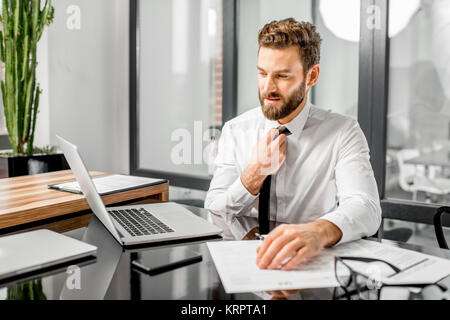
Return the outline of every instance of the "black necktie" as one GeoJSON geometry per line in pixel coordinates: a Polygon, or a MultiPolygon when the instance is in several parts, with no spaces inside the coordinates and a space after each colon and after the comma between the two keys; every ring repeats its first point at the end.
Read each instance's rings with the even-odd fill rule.
{"type": "MultiPolygon", "coordinates": [[[[259,232],[261,234],[268,234],[270,231],[270,194],[271,180],[271,176],[267,176],[263,183],[260,191],[259,200],[258,214],[259,232]]],[[[285,126],[281,126],[277,128],[280,134],[284,134],[288,137],[291,133],[285,126]]]]}

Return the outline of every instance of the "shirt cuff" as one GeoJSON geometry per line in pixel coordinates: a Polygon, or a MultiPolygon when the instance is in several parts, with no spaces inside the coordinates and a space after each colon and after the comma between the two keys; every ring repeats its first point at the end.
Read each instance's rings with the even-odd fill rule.
{"type": "Polygon", "coordinates": [[[229,187],[229,192],[231,199],[233,203],[238,203],[244,206],[246,206],[251,203],[257,198],[258,198],[259,194],[255,195],[252,195],[245,187],[242,183],[241,179],[239,176],[234,183],[229,187]]]}
{"type": "Polygon", "coordinates": [[[337,212],[331,212],[318,219],[321,220],[326,220],[332,223],[338,227],[341,231],[342,235],[341,239],[334,245],[336,246],[353,240],[352,233],[351,229],[346,220],[346,216],[345,218],[341,213],[337,212]]]}

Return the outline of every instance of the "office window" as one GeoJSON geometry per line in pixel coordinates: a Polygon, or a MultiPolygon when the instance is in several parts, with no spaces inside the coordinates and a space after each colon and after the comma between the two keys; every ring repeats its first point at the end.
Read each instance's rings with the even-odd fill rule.
{"type": "Polygon", "coordinates": [[[138,168],[147,172],[159,172],[166,177],[173,175],[206,179],[211,178],[212,166],[210,159],[214,152],[212,137],[219,136],[215,129],[221,129],[222,120],[222,0],[143,0],[137,2],[138,7],[137,72],[137,104],[138,168]]]}
{"type": "Polygon", "coordinates": [[[450,41],[450,9],[448,0],[424,1],[414,0],[390,0],[389,17],[390,56],[389,69],[389,90],[387,124],[386,189],[386,197],[393,199],[404,199],[422,202],[440,203],[449,202],[446,194],[450,193],[450,41]]]}
{"type": "Polygon", "coordinates": [[[360,14],[360,1],[310,0],[301,1],[295,0],[281,0],[277,1],[265,0],[239,0],[238,5],[238,22],[237,26],[238,40],[238,114],[259,106],[256,68],[258,47],[257,36],[260,29],[267,23],[276,20],[292,17],[299,21],[308,21],[314,23],[323,40],[321,56],[321,72],[319,81],[310,93],[309,97],[311,102],[322,108],[357,118],[358,99],[360,14]]]}

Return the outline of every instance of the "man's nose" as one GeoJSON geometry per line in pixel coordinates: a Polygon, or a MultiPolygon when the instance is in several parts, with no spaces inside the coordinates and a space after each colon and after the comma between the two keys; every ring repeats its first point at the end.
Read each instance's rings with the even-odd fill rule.
{"type": "Polygon", "coordinates": [[[268,76],[265,80],[263,88],[263,92],[267,94],[270,93],[277,91],[277,87],[275,82],[273,78],[274,77],[268,76]]]}

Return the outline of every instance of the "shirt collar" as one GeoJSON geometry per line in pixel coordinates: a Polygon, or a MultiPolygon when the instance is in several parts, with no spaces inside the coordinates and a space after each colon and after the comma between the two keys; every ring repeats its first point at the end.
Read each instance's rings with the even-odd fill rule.
{"type": "MultiPolygon", "coordinates": [[[[303,109],[295,118],[285,125],[290,132],[291,132],[293,136],[299,136],[303,130],[304,127],[309,116],[311,105],[309,101],[307,101],[303,109]]],[[[280,126],[281,124],[277,123],[279,122],[275,120],[270,120],[266,119],[269,128],[276,128],[280,126]]]]}

